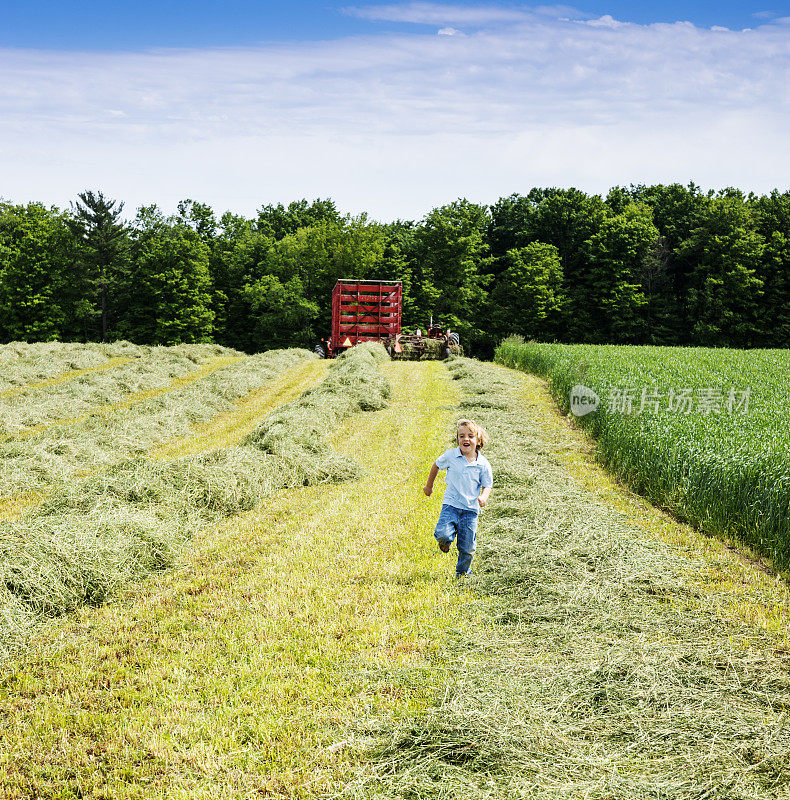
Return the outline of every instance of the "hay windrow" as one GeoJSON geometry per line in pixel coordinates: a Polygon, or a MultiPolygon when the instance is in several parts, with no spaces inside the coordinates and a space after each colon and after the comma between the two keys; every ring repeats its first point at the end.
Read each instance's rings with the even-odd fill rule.
{"type": "Polygon", "coordinates": [[[173,347],[153,347],[120,341],[106,344],[92,343],[88,344],[55,342],[37,343],[13,342],[0,346],[0,397],[5,392],[17,391],[29,385],[54,380],[69,373],[100,367],[112,359],[138,359],[155,360],[163,354],[190,359],[194,365],[210,358],[221,356],[242,356],[239,352],[221,346],[209,344],[180,345],[173,347]]]}
{"type": "Polygon", "coordinates": [[[192,358],[163,348],[166,352],[154,353],[145,358],[136,358],[108,369],[79,375],[69,380],[29,390],[21,394],[0,398],[0,424],[7,435],[31,435],[37,426],[72,424],[81,417],[91,414],[105,413],[120,405],[129,405],[202,375],[208,369],[232,363],[230,358],[210,359],[197,364],[192,358]]]}
{"type": "MultiPolygon", "coordinates": [[[[501,368],[460,359],[448,364],[466,394],[464,413],[484,424],[493,439],[487,453],[494,467],[497,487],[482,522],[465,626],[452,635],[435,664],[436,704],[426,715],[402,721],[370,717],[348,736],[361,749],[364,766],[339,796],[359,798],[558,798],[685,800],[784,798],[790,797],[790,657],[769,633],[715,616],[697,594],[695,578],[703,566],[632,526],[619,512],[600,503],[567,475],[554,455],[559,445],[551,432],[528,426],[518,398],[518,379],[501,368]],[[498,398],[498,408],[474,401],[498,398]]],[[[388,677],[396,684],[420,678],[408,675],[388,677]]]]}
{"type": "Polygon", "coordinates": [[[5,593],[0,595],[0,657],[21,647],[34,621],[69,611],[84,603],[101,603],[123,584],[174,563],[181,547],[205,525],[251,508],[278,489],[353,478],[361,473],[359,463],[332,450],[325,438],[338,421],[360,410],[383,408],[390,387],[377,368],[379,361],[388,358],[380,345],[359,346],[335,361],[322,382],[263,421],[242,445],[168,462],[131,457],[55,493],[38,508],[5,527],[0,537],[0,574],[5,593]]]}
{"type": "MultiPolygon", "coordinates": [[[[77,424],[46,429],[36,435],[21,439],[9,438],[0,440],[0,496],[9,497],[21,492],[38,491],[64,482],[81,473],[103,468],[131,456],[139,456],[149,449],[173,438],[189,436],[193,426],[232,410],[235,402],[290,367],[315,355],[299,348],[266,352],[231,363],[190,384],[113,411],[89,416],[77,424]]],[[[167,352],[153,359],[152,366],[136,365],[135,376],[150,372],[158,386],[169,373],[195,369],[194,361],[171,354],[176,348],[158,348],[167,352]]],[[[71,388],[78,397],[84,387],[76,386],[71,388]]],[[[139,385],[127,382],[127,389],[139,385]]]]}

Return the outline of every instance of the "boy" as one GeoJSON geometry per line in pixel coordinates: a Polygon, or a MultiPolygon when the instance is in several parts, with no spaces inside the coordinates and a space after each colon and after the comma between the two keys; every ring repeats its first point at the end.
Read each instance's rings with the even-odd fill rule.
{"type": "Polygon", "coordinates": [[[440,551],[447,553],[451,544],[455,538],[458,551],[456,578],[470,574],[470,567],[475,549],[478,514],[488,501],[493,483],[492,468],[480,451],[489,440],[486,431],[472,420],[462,419],[457,422],[457,448],[447,450],[432,466],[423,492],[428,496],[432,495],[434,481],[440,469],[447,469],[446,480],[447,486],[440,515],[434,532],[440,551]]]}

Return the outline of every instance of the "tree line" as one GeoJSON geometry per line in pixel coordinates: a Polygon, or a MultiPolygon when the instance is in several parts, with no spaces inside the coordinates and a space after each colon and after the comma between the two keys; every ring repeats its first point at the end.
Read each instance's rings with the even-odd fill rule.
{"type": "Polygon", "coordinates": [[[141,207],[132,220],[123,219],[123,204],[91,190],[81,193],[69,209],[0,202],[0,341],[103,341],[121,339],[147,344],[213,341],[248,352],[293,345],[312,347],[330,329],[331,289],[338,278],[401,280],[405,328],[426,327],[430,317],[458,331],[470,351],[487,356],[502,338],[513,333],[545,341],[745,347],[790,347],[790,192],[755,195],[732,189],[705,192],[694,184],[614,187],[605,197],[573,189],[541,188],[505,197],[488,207],[461,199],[432,210],[421,220],[379,223],[360,216],[342,215],[330,199],[262,206],[252,219],[228,212],[218,217],[208,205],[188,199],[178,204],[177,213],[168,217],[155,205],[141,207]]]}

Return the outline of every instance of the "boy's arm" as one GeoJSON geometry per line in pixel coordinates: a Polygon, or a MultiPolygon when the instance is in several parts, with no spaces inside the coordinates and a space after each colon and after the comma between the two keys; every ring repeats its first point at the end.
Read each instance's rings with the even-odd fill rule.
{"type": "Polygon", "coordinates": [[[434,482],[439,471],[439,468],[435,461],[430,470],[427,482],[423,490],[426,496],[431,496],[433,489],[434,482]]]}
{"type": "Polygon", "coordinates": [[[493,474],[490,466],[486,461],[482,482],[487,485],[482,486],[482,490],[478,498],[478,501],[480,508],[484,508],[487,503],[491,493],[493,484],[493,474]]]}

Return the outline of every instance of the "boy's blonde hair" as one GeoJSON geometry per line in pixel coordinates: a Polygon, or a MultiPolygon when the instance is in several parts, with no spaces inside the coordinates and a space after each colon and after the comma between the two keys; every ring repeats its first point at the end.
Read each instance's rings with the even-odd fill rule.
{"type": "Polygon", "coordinates": [[[456,424],[456,437],[459,428],[463,426],[469,428],[476,440],[476,450],[480,450],[490,441],[489,436],[483,427],[474,421],[469,419],[459,419],[456,424]]]}

